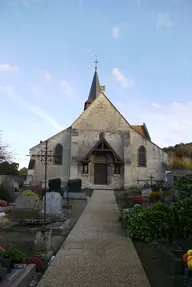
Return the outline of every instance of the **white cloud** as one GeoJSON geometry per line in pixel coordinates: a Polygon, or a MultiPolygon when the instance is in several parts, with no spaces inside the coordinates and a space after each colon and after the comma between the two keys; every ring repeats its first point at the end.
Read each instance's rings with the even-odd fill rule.
{"type": "Polygon", "coordinates": [[[46,82],[50,82],[52,78],[52,74],[49,72],[45,72],[43,75],[43,77],[46,82]]]}
{"type": "Polygon", "coordinates": [[[164,27],[172,27],[174,24],[175,23],[171,20],[170,15],[169,13],[158,13],[157,18],[157,23],[156,21],[157,28],[164,27]]]}
{"type": "Polygon", "coordinates": [[[130,101],[127,105],[123,103],[117,103],[117,107],[122,114],[123,114],[130,124],[136,125],[142,124],[145,122],[149,131],[150,136],[151,134],[152,141],[161,147],[165,147],[183,142],[185,143],[192,142],[191,133],[192,135],[192,122],[191,118],[192,102],[184,103],[180,102],[173,102],[169,104],[162,105],[154,103],[149,106],[142,102],[134,103],[130,101]]]}
{"type": "Polygon", "coordinates": [[[10,86],[5,86],[7,87],[0,87],[0,92],[4,92],[20,104],[29,110],[34,114],[40,118],[41,118],[44,120],[56,129],[60,131],[61,130],[63,130],[63,127],[58,124],[57,121],[50,116],[49,116],[47,112],[40,108],[39,107],[28,104],[21,96],[17,95],[14,91],[10,86]]]}
{"type": "Polygon", "coordinates": [[[25,7],[29,8],[32,4],[40,2],[42,0],[21,0],[21,2],[25,7]]]}
{"type": "Polygon", "coordinates": [[[129,79],[125,76],[123,74],[118,68],[113,68],[112,73],[118,83],[119,82],[122,86],[127,87],[135,86],[133,85],[135,84],[133,79],[129,79]]]}
{"type": "Polygon", "coordinates": [[[74,89],[73,88],[67,81],[63,80],[62,82],[61,80],[60,86],[62,90],[63,93],[67,95],[73,95],[74,93],[74,89]]]}
{"type": "Polygon", "coordinates": [[[116,26],[112,28],[112,34],[114,38],[118,38],[120,34],[120,30],[121,30],[120,26],[116,26]]]}
{"type": "Polygon", "coordinates": [[[5,64],[0,64],[0,71],[11,71],[18,70],[18,66],[16,66],[5,64]]]}

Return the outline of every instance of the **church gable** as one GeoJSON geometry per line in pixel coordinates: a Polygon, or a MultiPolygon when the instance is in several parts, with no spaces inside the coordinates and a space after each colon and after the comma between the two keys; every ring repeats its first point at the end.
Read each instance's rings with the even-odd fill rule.
{"type": "Polygon", "coordinates": [[[91,104],[80,116],[72,125],[72,129],[93,130],[118,131],[128,131],[130,127],[126,120],[121,115],[118,111],[111,103],[103,93],[101,93],[91,104]]]}

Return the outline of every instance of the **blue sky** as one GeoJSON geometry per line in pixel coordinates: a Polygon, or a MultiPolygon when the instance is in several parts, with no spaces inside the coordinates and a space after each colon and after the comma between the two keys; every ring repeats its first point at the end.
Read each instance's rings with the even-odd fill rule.
{"type": "Polygon", "coordinates": [[[100,83],[106,86],[105,94],[127,119],[132,124],[139,124],[146,123],[153,141],[161,147],[183,142],[192,142],[192,53],[192,0],[186,0],[101,0],[0,0],[0,96],[1,102],[0,127],[4,139],[9,145],[21,167],[29,163],[26,155],[31,147],[69,126],[83,110],[84,103],[88,95],[94,71],[95,54],[97,54],[99,62],[98,68],[100,83]]]}

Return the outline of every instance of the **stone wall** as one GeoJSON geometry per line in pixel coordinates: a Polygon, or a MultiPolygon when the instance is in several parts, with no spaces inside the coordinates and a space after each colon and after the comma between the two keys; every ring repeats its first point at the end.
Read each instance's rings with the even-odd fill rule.
{"type": "MultiPolygon", "coordinates": [[[[69,178],[69,173],[71,150],[70,152],[71,136],[71,132],[70,128],[59,133],[52,137],[48,140],[48,148],[54,150],[55,146],[59,143],[63,146],[63,160],[62,165],[54,165],[53,163],[48,165],[47,172],[47,178],[48,180],[52,178],[59,177],[60,177],[62,181],[66,182],[69,178]]],[[[44,185],[44,166],[36,157],[36,162],[35,167],[33,173],[33,180],[39,180],[43,182],[44,185]]],[[[30,156],[32,156],[32,154],[37,154],[41,148],[40,144],[30,150],[30,156]]],[[[45,144],[44,142],[43,145],[45,144]]]]}

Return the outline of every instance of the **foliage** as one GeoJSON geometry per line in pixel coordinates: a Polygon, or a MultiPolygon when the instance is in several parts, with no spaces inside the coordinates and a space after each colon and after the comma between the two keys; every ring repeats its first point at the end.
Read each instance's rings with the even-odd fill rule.
{"type": "Polygon", "coordinates": [[[174,220],[173,213],[169,206],[161,203],[157,203],[154,207],[134,207],[130,212],[123,215],[123,225],[126,231],[131,238],[144,241],[149,241],[160,238],[164,238],[171,237],[174,227],[174,220]]]}
{"type": "Polygon", "coordinates": [[[178,176],[174,184],[174,187],[179,190],[181,191],[188,190],[192,190],[192,175],[186,175],[184,176],[178,176]]]}
{"type": "Polygon", "coordinates": [[[186,175],[184,176],[178,176],[174,184],[174,188],[176,188],[180,193],[180,198],[183,198],[191,195],[192,193],[192,175],[186,175]]]}
{"type": "Polygon", "coordinates": [[[25,167],[21,168],[19,171],[19,175],[27,175],[28,173],[28,169],[25,167]]]}
{"type": "Polygon", "coordinates": [[[4,207],[7,206],[7,202],[3,200],[0,200],[0,206],[4,207]]]}
{"type": "Polygon", "coordinates": [[[166,198],[170,196],[172,193],[172,188],[164,188],[162,191],[162,198],[166,198]]]}
{"type": "Polygon", "coordinates": [[[18,172],[19,164],[14,162],[9,163],[8,161],[3,161],[5,162],[0,163],[0,175],[19,175],[19,170],[18,172]]]}
{"type": "Polygon", "coordinates": [[[167,152],[169,159],[169,165],[172,170],[179,169],[192,169],[192,143],[188,143],[184,144],[185,143],[181,143],[174,146],[172,146],[162,149],[166,152],[167,152]]]}
{"type": "Polygon", "coordinates": [[[175,220],[175,223],[177,227],[177,234],[179,237],[188,238],[192,238],[192,197],[190,197],[179,201],[175,202],[172,208],[175,220]]]}
{"type": "Polygon", "coordinates": [[[0,135],[0,164],[4,162],[5,161],[9,161],[10,159],[10,154],[7,150],[8,146],[4,144],[3,145],[1,134],[0,135]]]}
{"type": "Polygon", "coordinates": [[[155,202],[156,202],[161,200],[161,193],[158,191],[154,192],[151,192],[149,195],[149,200],[155,202]]]}
{"type": "Polygon", "coordinates": [[[32,196],[37,200],[35,201],[39,201],[39,196],[37,194],[30,190],[26,190],[25,192],[24,190],[24,194],[23,192],[24,196],[32,196]]]}
{"type": "Polygon", "coordinates": [[[25,256],[25,254],[21,251],[17,249],[13,248],[11,248],[6,251],[2,253],[2,255],[3,257],[8,259],[12,261],[23,261],[23,260],[25,256]]]}
{"type": "Polygon", "coordinates": [[[12,197],[7,189],[1,184],[0,187],[0,200],[3,200],[9,203],[12,202],[13,198],[12,200],[12,197]]]}
{"type": "Polygon", "coordinates": [[[192,197],[190,197],[182,200],[178,201],[171,205],[167,205],[162,203],[158,203],[154,206],[150,207],[143,207],[131,208],[128,213],[124,213],[122,221],[123,226],[130,237],[134,239],[145,241],[149,241],[157,239],[180,238],[192,238],[192,197]]]}

